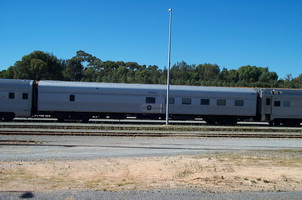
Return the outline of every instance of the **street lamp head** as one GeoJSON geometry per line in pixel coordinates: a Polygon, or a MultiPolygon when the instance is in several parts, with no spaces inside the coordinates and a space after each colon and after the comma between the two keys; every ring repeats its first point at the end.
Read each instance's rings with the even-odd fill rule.
{"type": "Polygon", "coordinates": [[[172,11],[171,7],[170,9],[168,9],[169,12],[173,12],[172,11]]]}

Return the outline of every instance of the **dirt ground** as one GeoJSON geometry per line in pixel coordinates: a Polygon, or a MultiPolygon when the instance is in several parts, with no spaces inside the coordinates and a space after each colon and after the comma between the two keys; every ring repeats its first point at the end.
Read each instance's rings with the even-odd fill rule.
{"type": "Polygon", "coordinates": [[[280,151],[260,152],[249,152],[217,154],[193,156],[151,157],[129,158],[120,158],[89,160],[63,161],[0,162],[0,191],[39,191],[62,190],[68,189],[116,191],[125,190],[140,190],[182,188],[200,189],[206,191],[218,191],[222,192],[245,191],[302,191],[302,150],[278,150],[280,151]]]}

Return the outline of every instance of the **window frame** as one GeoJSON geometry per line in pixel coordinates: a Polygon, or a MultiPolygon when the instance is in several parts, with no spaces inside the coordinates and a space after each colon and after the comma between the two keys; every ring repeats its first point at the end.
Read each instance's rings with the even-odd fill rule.
{"type": "Polygon", "coordinates": [[[200,105],[204,105],[205,106],[210,105],[210,99],[200,99],[200,105]]]}
{"type": "Polygon", "coordinates": [[[145,99],[145,103],[148,104],[156,104],[156,97],[146,97],[145,99]]]}
{"type": "Polygon", "coordinates": [[[234,103],[235,106],[238,107],[243,107],[244,105],[244,100],[235,100],[234,103]]]}
{"type": "Polygon", "coordinates": [[[281,101],[277,100],[275,101],[274,102],[274,107],[281,107],[281,101]]]}
{"type": "MultiPolygon", "coordinates": [[[[171,97],[173,98],[169,98],[169,106],[171,104],[175,104],[175,98],[171,97]]],[[[165,98],[165,104],[167,104],[167,98],[165,98]]]]}
{"type": "Polygon", "coordinates": [[[192,99],[190,98],[182,98],[182,105],[191,105],[192,103],[192,99]]]}
{"type": "Polygon", "coordinates": [[[28,100],[29,98],[29,94],[27,93],[22,93],[22,99],[24,100],[28,100]]]}
{"type": "Polygon", "coordinates": [[[217,99],[216,104],[218,106],[226,106],[226,99],[217,99]]]}
{"type": "Polygon", "coordinates": [[[8,99],[15,99],[15,93],[13,92],[9,92],[8,97],[8,99]]]}
{"type": "Polygon", "coordinates": [[[291,102],[289,101],[283,101],[283,107],[291,107],[291,102]]]}
{"type": "Polygon", "coordinates": [[[269,106],[271,105],[271,98],[266,98],[266,105],[269,106]]]}
{"type": "Polygon", "coordinates": [[[70,103],[71,102],[75,102],[75,95],[70,95],[69,98],[70,103]]]}

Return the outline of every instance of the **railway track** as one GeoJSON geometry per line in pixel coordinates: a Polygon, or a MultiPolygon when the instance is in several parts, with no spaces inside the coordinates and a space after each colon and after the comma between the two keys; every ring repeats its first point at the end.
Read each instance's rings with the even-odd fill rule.
{"type": "Polygon", "coordinates": [[[0,135],[43,135],[66,136],[70,135],[75,136],[108,136],[147,137],[220,137],[253,138],[302,138],[302,129],[300,128],[265,127],[245,126],[197,126],[192,125],[188,126],[184,125],[180,126],[150,125],[134,125],[112,124],[90,124],[68,123],[0,123],[0,135]]]}

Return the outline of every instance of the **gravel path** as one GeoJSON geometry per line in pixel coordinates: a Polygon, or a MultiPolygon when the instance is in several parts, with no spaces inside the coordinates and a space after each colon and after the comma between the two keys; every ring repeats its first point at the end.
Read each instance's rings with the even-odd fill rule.
{"type": "Polygon", "coordinates": [[[64,136],[26,136],[0,135],[1,140],[13,140],[33,141],[33,143],[25,143],[24,145],[12,146],[0,146],[0,161],[21,161],[44,160],[75,160],[107,158],[132,157],[159,156],[188,155],[204,154],[209,153],[235,151],[258,150],[296,149],[302,149],[302,139],[259,139],[227,138],[151,138],[129,137],[94,137],[64,136]]]}
{"type": "Polygon", "coordinates": [[[249,192],[227,193],[210,193],[201,191],[189,190],[176,190],[166,190],[144,191],[135,191],[117,192],[95,191],[60,191],[44,193],[20,192],[0,192],[0,199],[7,200],[29,199],[38,200],[89,200],[93,199],[112,200],[168,200],[184,200],[182,199],[191,200],[201,200],[199,199],[208,200],[263,200],[301,200],[302,192],[249,192]]]}

